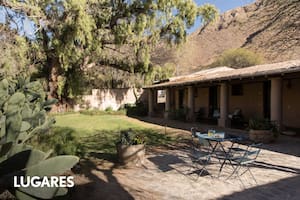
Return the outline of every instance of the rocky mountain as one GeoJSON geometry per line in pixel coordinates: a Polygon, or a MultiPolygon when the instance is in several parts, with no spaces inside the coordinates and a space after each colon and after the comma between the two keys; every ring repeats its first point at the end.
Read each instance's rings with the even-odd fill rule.
{"type": "Polygon", "coordinates": [[[222,14],[216,22],[200,29],[188,36],[187,41],[181,48],[175,49],[167,49],[164,44],[153,53],[153,62],[158,64],[173,63],[177,66],[179,74],[185,74],[200,69],[200,67],[212,63],[224,50],[243,47],[249,49],[262,55],[265,59],[265,63],[271,63],[294,59],[300,59],[300,0],[257,0],[255,3],[228,11],[222,14]]]}

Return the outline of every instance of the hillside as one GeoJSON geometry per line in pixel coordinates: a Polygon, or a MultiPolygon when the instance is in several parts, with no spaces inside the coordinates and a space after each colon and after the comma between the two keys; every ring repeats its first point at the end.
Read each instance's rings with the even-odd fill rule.
{"type": "Polygon", "coordinates": [[[217,56],[221,54],[224,50],[241,47],[249,49],[260,54],[265,58],[265,62],[271,63],[294,59],[300,59],[300,0],[257,0],[255,3],[223,13],[215,23],[211,24],[204,28],[200,28],[195,32],[188,36],[187,41],[180,49],[167,49],[163,44],[153,55],[153,62],[158,64],[173,63],[177,66],[179,74],[185,74],[200,69],[200,67],[212,63],[217,56]]]}

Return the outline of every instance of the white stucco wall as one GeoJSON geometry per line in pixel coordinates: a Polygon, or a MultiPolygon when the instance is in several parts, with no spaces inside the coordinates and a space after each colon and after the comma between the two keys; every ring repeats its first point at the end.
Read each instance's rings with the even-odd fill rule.
{"type": "MultiPolygon", "coordinates": [[[[78,104],[74,107],[74,111],[78,111],[81,109],[95,109],[104,110],[109,107],[110,107],[114,110],[118,110],[122,105],[127,104],[132,104],[136,102],[136,98],[134,94],[133,88],[124,89],[93,89],[91,95],[84,95],[82,98],[82,102],[84,103],[78,104]]],[[[135,89],[138,98],[140,98],[143,93],[143,89],[135,89]]]]}

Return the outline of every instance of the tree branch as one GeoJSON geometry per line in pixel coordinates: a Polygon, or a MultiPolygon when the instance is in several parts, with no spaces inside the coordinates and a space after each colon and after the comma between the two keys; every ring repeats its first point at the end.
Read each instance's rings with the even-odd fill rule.
{"type": "Polygon", "coordinates": [[[114,51],[115,52],[122,54],[126,54],[126,52],[122,52],[122,51],[116,48],[115,48],[109,46],[103,45],[103,48],[109,49],[114,51]]]}
{"type": "Polygon", "coordinates": [[[2,6],[5,8],[11,9],[13,11],[20,14],[23,14],[29,18],[35,20],[36,22],[39,21],[35,19],[41,19],[45,21],[47,21],[47,20],[46,16],[41,13],[42,12],[37,12],[37,8],[33,6],[29,6],[24,3],[15,2],[15,3],[12,2],[8,0],[0,0],[0,6],[2,6]]]}

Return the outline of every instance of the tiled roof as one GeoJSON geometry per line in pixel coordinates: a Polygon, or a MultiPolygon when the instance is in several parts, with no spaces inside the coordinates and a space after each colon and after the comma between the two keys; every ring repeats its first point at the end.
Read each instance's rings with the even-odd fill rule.
{"type": "Polygon", "coordinates": [[[236,69],[231,68],[227,67],[219,67],[206,70],[202,70],[198,72],[191,74],[183,76],[173,77],[167,81],[144,87],[147,88],[161,88],[171,86],[188,85],[202,82],[219,81],[236,79],[245,78],[258,77],[263,76],[278,75],[287,73],[300,72],[300,60],[293,60],[289,61],[270,64],[258,65],[244,68],[236,69]]]}

